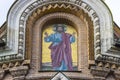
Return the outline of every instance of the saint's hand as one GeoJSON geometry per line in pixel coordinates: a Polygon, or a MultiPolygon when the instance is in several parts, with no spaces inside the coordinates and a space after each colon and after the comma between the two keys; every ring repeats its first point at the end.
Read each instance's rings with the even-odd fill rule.
{"type": "Polygon", "coordinates": [[[46,37],[48,37],[48,33],[46,32],[44,33],[46,37]]]}
{"type": "Polygon", "coordinates": [[[76,36],[74,35],[77,33],[73,32],[72,36],[76,36]]]}

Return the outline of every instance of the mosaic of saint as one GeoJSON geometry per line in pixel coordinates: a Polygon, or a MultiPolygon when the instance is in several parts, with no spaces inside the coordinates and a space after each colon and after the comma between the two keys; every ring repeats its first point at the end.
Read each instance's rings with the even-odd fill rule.
{"type": "Polygon", "coordinates": [[[44,29],[43,34],[43,42],[42,46],[43,44],[42,53],[42,66],[43,70],[63,71],[72,71],[76,69],[77,65],[77,49],[76,45],[77,47],[76,41],[77,43],[76,34],[77,36],[75,29],[71,27],[64,24],[55,24],[50,27],[46,27],[48,28],[44,29]],[[50,32],[50,30],[51,28],[53,32],[50,32]],[[45,54],[49,54],[47,55],[45,57],[45,54]],[[46,61],[44,60],[47,59],[46,61]]]}

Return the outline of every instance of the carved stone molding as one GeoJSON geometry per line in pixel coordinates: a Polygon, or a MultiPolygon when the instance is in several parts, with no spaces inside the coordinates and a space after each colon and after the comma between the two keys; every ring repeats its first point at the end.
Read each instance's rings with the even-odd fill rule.
{"type": "Polygon", "coordinates": [[[91,71],[92,75],[96,78],[95,80],[104,80],[106,76],[107,76],[110,71],[110,69],[105,68],[101,67],[93,66],[91,67],[91,71]],[[100,77],[102,79],[99,79],[100,77]],[[97,78],[98,78],[98,79],[97,79],[97,78]]]}
{"type": "Polygon", "coordinates": [[[115,80],[120,80],[120,65],[118,64],[119,62],[119,58],[117,59],[114,57],[109,57],[111,56],[107,57],[104,56],[103,59],[103,61],[97,61],[91,65],[90,65],[89,69],[90,67],[90,72],[91,72],[95,79],[96,80],[106,80],[107,77],[110,77],[110,75],[114,76],[115,80]]]}
{"type": "MultiPolygon", "coordinates": [[[[56,6],[60,8],[70,8],[76,10],[79,12],[79,10],[82,10],[90,16],[92,20],[94,25],[94,44],[95,55],[106,53],[107,50],[112,46],[113,40],[112,19],[112,18],[108,8],[107,8],[101,0],[100,1],[92,0],[88,1],[90,0],[34,0],[36,1],[30,0],[26,0],[22,1],[18,0],[11,9],[8,15],[8,22],[7,39],[8,40],[7,44],[11,50],[12,49],[13,49],[12,54],[22,54],[24,60],[25,48],[26,47],[25,45],[26,35],[25,37],[26,27],[27,22],[29,16],[33,15],[35,16],[31,18],[33,18],[37,15],[42,13],[47,10],[52,8],[56,8],[56,6]],[[38,11],[36,10],[39,9],[38,11]],[[37,11],[36,13],[34,12],[37,11]],[[105,31],[108,30],[107,32],[105,31]],[[11,30],[12,29],[14,30],[11,30]],[[13,37],[10,37],[11,36],[13,37]],[[107,45],[104,45],[105,44],[107,45]]],[[[81,15],[80,12],[79,15],[81,15]]],[[[73,10],[71,11],[74,12],[73,10]]]]}
{"type": "Polygon", "coordinates": [[[27,73],[28,73],[28,68],[29,70],[28,66],[17,66],[19,67],[15,67],[11,69],[10,68],[10,72],[14,79],[15,80],[24,80],[27,73]]]}
{"type": "Polygon", "coordinates": [[[117,79],[120,80],[120,71],[115,71],[114,74],[117,79]]]}
{"type": "Polygon", "coordinates": [[[28,67],[30,63],[30,60],[25,60],[23,61],[19,60],[21,61],[17,60],[19,61],[8,62],[0,63],[0,68],[4,70],[8,70],[15,67],[27,65],[28,67]]]}
{"type": "Polygon", "coordinates": [[[5,72],[3,69],[0,69],[0,80],[2,80],[5,72]]]}
{"type": "MultiPolygon", "coordinates": [[[[120,58],[118,56],[110,55],[101,55],[101,57],[97,60],[106,62],[107,61],[108,62],[115,63],[119,64],[120,62],[120,58]]],[[[115,53],[114,51],[113,53],[115,53]]]]}

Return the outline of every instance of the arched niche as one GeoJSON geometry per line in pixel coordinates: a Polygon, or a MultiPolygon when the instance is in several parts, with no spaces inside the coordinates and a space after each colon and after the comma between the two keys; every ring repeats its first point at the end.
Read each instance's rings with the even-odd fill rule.
{"type": "MultiPolygon", "coordinates": [[[[39,34],[41,34],[43,32],[41,31],[44,26],[47,24],[50,25],[48,24],[52,24],[48,21],[51,21],[55,19],[59,23],[73,25],[75,26],[73,26],[76,30],[78,35],[76,36],[78,37],[77,40],[78,52],[77,50],[78,58],[78,65],[79,69],[77,70],[80,70],[81,66],[79,66],[83,64],[81,62],[82,56],[80,55],[87,53],[86,51],[88,51],[88,50],[87,46],[88,48],[87,42],[88,44],[87,37],[87,32],[86,34],[87,30],[87,26],[86,28],[84,22],[83,23],[80,19],[73,15],[66,13],[53,13],[45,16],[39,20],[38,21],[35,26],[36,27],[40,29],[37,29],[33,28],[34,32],[33,30],[33,36],[35,31],[35,36],[36,36],[33,40],[33,42],[36,41],[35,39],[39,39],[37,38],[39,37],[39,34]],[[84,36],[86,38],[84,40],[80,37],[84,36]],[[41,32],[41,33],[38,33],[38,36],[36,35],[36,32],[40,32],[41,32]],[[84,47],[80,47],[83,43],[84,47]],[[86,49],[84,50],[80,49],[82,48],[86,49]],[[79,34],[84,34],[82,36],[79,34]],[[86,40],[86,41],[84,44],[83,42],[86,40]],[[36,30],[40,30],[40,31],[36,31],[36,30]],[[77,22],[74,21],[75,19],[76,21],[77,22]],[[59,20],[60,18],[60,22],[59,20]]],[[[38,62],[42,62],[43,61],[39,61],[43,58],[41,57],[42,53],[42,50],[41,52],[40,48],[38,52],[35,53],[40,56],[40,59],[38,59],[38,62]]],[[[41,42],[39,43],[41,44],[35,47],[33,45],[33,50],[37,51],[35,49],[42,45],[41,42]]],[[[37,40],[39,41],[41,41],[41,39],[42,38],[39,38],[40,40],[37,40]]],[[[39,65],[38,66],[39,68],[39,65]]]]}
{"type": "Polygon", "coordinates": [[[85,69],[86,68],[88,67],[88,60],[92,60],[94,59],[94,42],[93,38],[94,40],[93,31],[93,23],[90,17],[85,13],[83,12],[85,11],[81,10],[78,12],[76,10],[76,14],[77,13],[81,13],[81,15],[74,14],[72,10],[68,8],[68,9],[63,8],[65,7],[60,7],[63,9],[59,9],[59,6],[55,7],[57,8],[53,8],[54,10],[54,11],[51,9],[47,10],[49,9],[44,10],[44,12],[42,12],[42,17],[41,14],[36,14],[35,12],[41,11],[40,10],[39,8],[34,12],[33,13],[31,16],[30,15],[27,22],[26,33],[26,46],[28,46],[26,50],[26,53],[30,53],[25,56],[29,56],[26,58],[30,58],[31,56],[31,60],[35,61],[32,63],[34,64],[35,62],[37,66],[33,66],[34,69],[39,70],[41,65],[39,64],[41,59],[41,55],[38,53],[41,53],[41,49],[39,48],[40,46],[43,47],[39,44],[40,45],[37,45],[33,43],[33,44],[31,43],[34,38],[34,41],[32,42],[40,41],[36,43],[41,43],[40,39],[37,39],[42,37],[40,36],[39,35],[41,35],[41,31],[39,31],[38,30],[40,30],[35,28],[35,23],[36,25],[38,19],[41,22],[38,22],[40,24],[36,27],[39,27],[39,25],[42,27],[48,23],[53,20],[58,22],[53,22],[56,23],[63,23],[63,22],[71,25],[77,30],[78,36],[77,42],[78,44],[78,50],[80,51],[77,51],[78,57],[78,70],[82,70],[80,69],[82,68],[86,65],[85,69]],[[37,32],[39,32],[37,37],[32,37],[30,36],[36,35],[37,32]],[[84,57],[84,61],[85,59],[86,64],[82,63],[83,59],[84,57]],[[61,12],[57,11],[59,10],[64,10],[61,12]],[[36,58],[37,55],[39,55],[38,57],[40,58],[36,58]],[[33,50],[30,48],[33,47],[33,50]],[[48,10],[52,10],[51,12],[48,10]],[[61,21],[59,20],[57,19],[61,19],[61,21]],[[35,34],[31,34],[33,33],[35,32],[35,34]],[[33,52],[31,51],[36,51],[34,52],[33,52]],[[48,12],[50,13],[45,13],[48,12]],[[88,56],[91,55],[93,56],[88,56]],[[36,32],[35,30],[36,30],[37,30],[36,32]],[[93,47],[91,47],[92,45],[93,47]],[[37,51],[39,52],[35,52],[37,51]],[[88,44],[89,43],[91,44],[88,44]],[[30,46],[32,47],[29,47],[30,46]],[[36,46],[38,47],[35,47],[36,46]],[[33,57],[35,58],[32,58],[33,57]]]}
{"type": "MultiPolygon", "coordinates": [[[[91,45],[93,49],[89,49],[91,48],[89,47],[88,54],[90,52],[89,50],[92,50],[92,53],[89,55],[92,55],[92,57],[88,58],[92,60],[96,58],[101,54],[107,54],[106,51],[111,48],[111,47],[113,43],[113,35],[112,22],[112,18],[108,8],[105,5],[102,1],[97,1],[93,0],[87,1],[89,0],[68,0],[64,1],[60,0],[53,1],[49,0],[37,1],[22,1],[18,0],[11,9],[8,15],[8,22],[7,43],[8,47],[13,51],[11,52],[15,54],[19,54],[23,55],[23,59],[28,59],[30,58],[31,54],[30,56],[30,51],[25,52],[26,48],[30,50],[31,50],[31,48],[25,46],[30,46],[33,44],[29,43],[33,39],[29,38],[30,40],[28,45],[26,45],[27,36],[24,35],[32,35],[26,33],[27,31],[26,25],[27,26],[30,26],[34,24],[33,22],[34,22],[43,16],[48,15],[46,14],[55,13],[51,11],[53,10],[56,12],[64,12],[72,14],[79,17],[80,18],[84,21],[86,22],[87,26],[90,26],[87,28],[91,28],[91,30],[93,30],[88,32],[93,32],[92,36],[94,36],[88,41],[93,43],[88,45],[90,46],[91,45]],[[26,57],[27,55],[30,57],[26,57]],[[64,8],[61,10],[59,9],[64,8]],[[93,40],[91,39],[94,39],[94,43],[93,40]],[[106,31],[107,29],[107,33],[106,31]],[[26,52],[26,56],[25,55],[26,52]],[[95,58],[94,57],[95,54],[95,58]],[[22,6],[24,7],[21,7],[22,6]],[[86,17],[88,18],[85,18],[86,17]],[[87,24],[88,23],[90,24],[87,24]]],[[[30,31],[32,31],[31,29],[27,29],[30,31]]],[[[91,36],[90,34],[89,36],[91,36]]]]}
{"type": "MultiPolygon", "coordinates": [[[[87,38],[88,40],[87,31],[88,33],[87,29],[88,31],[86,24],[78,18],[75,16],[71,14],[67,13],[57,12],[59,13],[54,13],[46,15],[39,19],[37,20],[39,21],[35,22],[35,25],[31,26],[33,28],[30,28],[30,25],[28,28],[33,31],[29,31],[28,34],[31,35],[33,36],[32,37],[30,36],[28,37],[27,37],[30,41],[28,42],[27,40],[29,46],[31,42],[31,44],[32,48],[31,51],[29,50],[31,49],[28,50],[31,52],[32,52],[31,54],[31,56],[32,54],[31,59],[34,61],[34,60],[38,60],[35,62],[32,62],[35,64],[36,63],[36,69],[41,69],[41,64],[42,60],[41,62],[42,58],[41,60],[42,56],[41,58],[42,52],[42,29],[46,24],[49,25],[52,23],[49,21],[55,20],[58,22],[54,22],[51,24],[56,23],[62,23],[71,25],[76,29],[77,33],[77,38],[78,36],[77,40],[78,52],[77,50],[78,58],[78,70],[79,70],[83,67],[80,65],[85,65],[83,64],[82,64],[82,60],[81,60],[83,56],[81,56],[83,52],[83,55],[89,55],[87,54],[86,54],[88,50],[89,49],[87,43],[88,45],[88,41],[87,38]],[[82,45],[84,45],[83,47],[79,47],[82,45]],[[34,58],[33,60],[32,58],[33,56],[34,58]],[[30,38],[30,37],[31,37],[31,40],[30,38]],[[84,40],[83,38],[84,36],[84,40]],[[83,35],[80,35],[81,34],[83,35]],[[36,58],[37,57],[39,58],[36,58]]],[[[35,68],[35,66],[32,67],[35,68]]],[[[29,47],[30,49],[31,47],[29,47]]]]}

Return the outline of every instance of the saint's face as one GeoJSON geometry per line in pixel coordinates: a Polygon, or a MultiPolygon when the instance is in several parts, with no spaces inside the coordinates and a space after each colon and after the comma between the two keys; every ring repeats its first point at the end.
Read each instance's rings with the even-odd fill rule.
{"type": "Polygon", "coordinates": [[[64,32],[63,27],[59,26],[57,29],[58,32],[63,32],[63,30],[64,32]]]}

